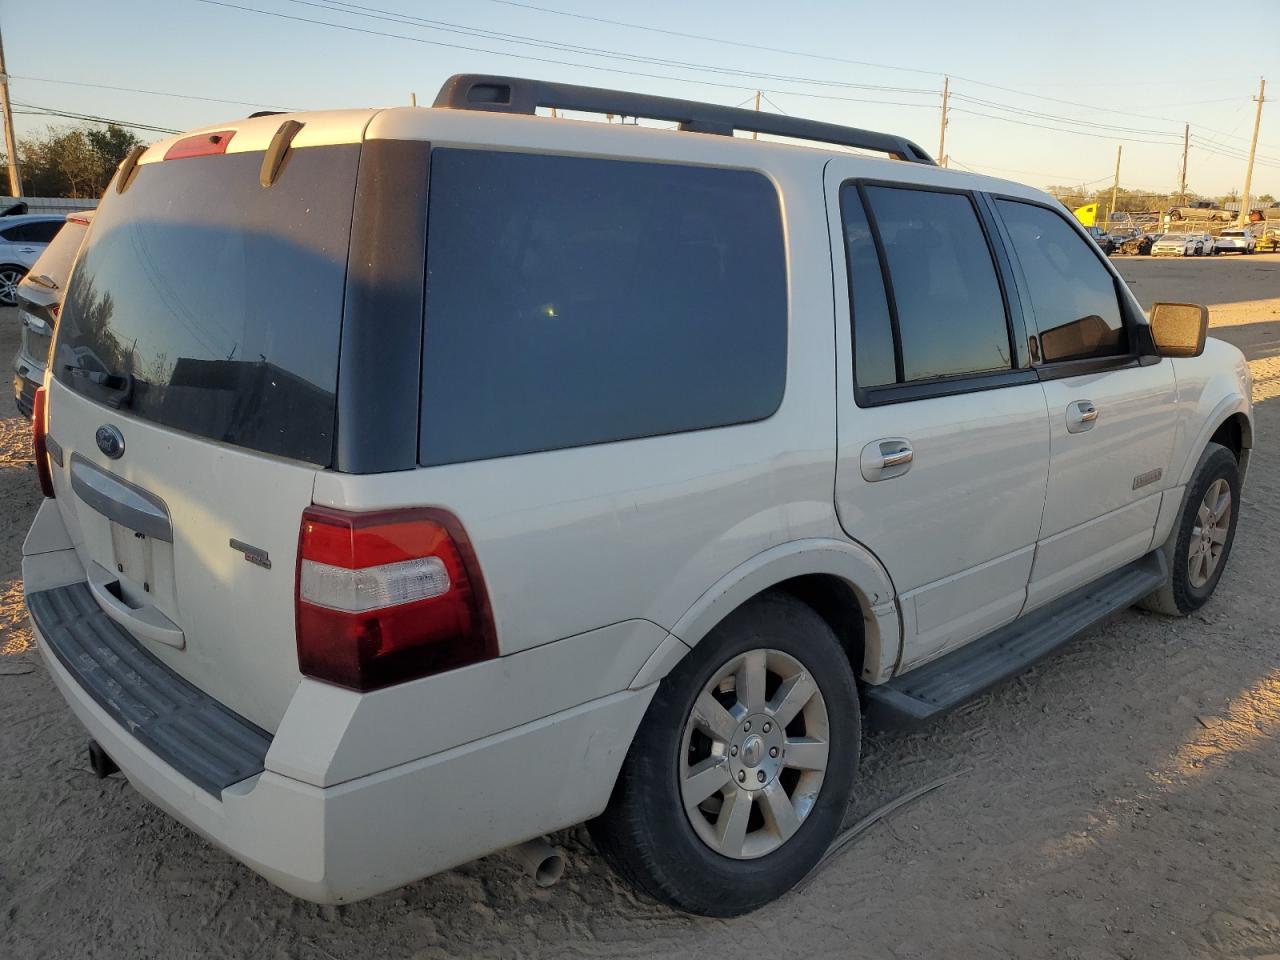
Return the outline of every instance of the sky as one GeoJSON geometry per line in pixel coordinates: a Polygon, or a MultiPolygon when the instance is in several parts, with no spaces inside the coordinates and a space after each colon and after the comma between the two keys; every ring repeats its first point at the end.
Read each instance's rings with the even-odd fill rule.
{"type": "MultiPolygon", "coordinates": [[[[1251,193],[1280,195],[1280,0],[1239,0],[1231,4],[1169,0],[1159,3],[948,0],[765,2],[761,0],[657,0],[605,3],[582,0],[279,0],[0,0],[0,20],[19,136],[64,121],[38,112],[49,109],[180,130],[234,118],[262,108],[314,109],[407,104],[411,91],[426,105],[447,77],[458,72],[501,73],[748,106],[761,88],[763,109],[905,135],[937,155],[943,75],[952,78],[946,152],[952,165],[1032,184],[1111,185],[1119,146],[1122,187],[1163,192],[1177,189],[1184,123],[1192,124],[1187,186],[1207,196],[1242,190],[1259,77],[1271,72],[1251,193]]],[[[139,129],[145,141],[162,135],[139,129]]]]}

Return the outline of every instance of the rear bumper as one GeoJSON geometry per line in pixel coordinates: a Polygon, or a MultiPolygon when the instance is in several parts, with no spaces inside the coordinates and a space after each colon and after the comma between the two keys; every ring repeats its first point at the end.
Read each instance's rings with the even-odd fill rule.
{"type": "MultiPolygon", "coordinates": [[[[143,796],[289,893],[320,903],[347,902],[380,893],[550,831],[580,823],[604,810],[625,753],[656,687],[626,689],[473,739],[454,734],[446,748],[423,749],[425,756],[329,785],[312,784],[279,771],[311,769],[316,754],[334,754],[344,736],[381,729],[388,739],[411,721],[402,712],[381,708],[359,728],[316,713],[314,682],[302,683],[265,758],[218,778],[208,774],[211,764],[181,754],[204,750],[226,757],[228,737],[243,737],[243,731],[227,733],[210,716],[226,709],[179,678],[154,673],[168,668],[126,646],[134,641],[117,629],[106,653],[78,649],[62,634],[73,615],[98,634],[113,628],[110,620],[98,624],[92,605],[71,612],[67,599],[83,574],[52,501],[45,501],[24,547],[24,587],[32,601],[34,632],[49,674],[81,723],[143,796]],[[166,713],[166,702],[186,698],[176,718],[160,731],[142,731],[146,713],[166,713]],[[122,680],[109,696],[85,672],[105,671],[122,680]],[[120,701],[142,704],[143,714],[120,701]],[[63,607],[50,613],[51,596],[63,607]]],[[[472,698],[475,710],[489,711],[483,700],[472,698]]]]}
{"type": "Polygon", "coordinates": [[[226,788],[217,799],[178,773],[115,721],[72,677],[36,632],[51,678],[91,736],[98,741],[141,795],[290,894],[318,903],[348,902],[383,892],[550,831],[582,822],[603,810],[627,744],[654,690],[623,692],[453,750],[329,788],[320,788],[268,771],[226,788]],[[590,785],[606,781],[609,786],[593,790],[590,785]]]}

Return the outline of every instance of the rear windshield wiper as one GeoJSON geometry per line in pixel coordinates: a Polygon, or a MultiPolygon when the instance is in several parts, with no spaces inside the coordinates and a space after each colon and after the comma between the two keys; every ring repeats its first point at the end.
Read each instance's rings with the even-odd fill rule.
{"type": "Polygon", "coordinates": [[[64,369],[73,376],[84,379],[95,388],[92,392],[103,402],[117,409],[127,408],[131,404],[135,386],[135,377],[131,374],[116,374],[104,371],[93,371],[71,364],[65,364],[64,369]]]}

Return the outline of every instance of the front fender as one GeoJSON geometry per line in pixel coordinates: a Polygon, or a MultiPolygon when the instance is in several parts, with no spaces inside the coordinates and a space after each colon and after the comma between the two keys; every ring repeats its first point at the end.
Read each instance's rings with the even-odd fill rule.
{"type": "Polygon", "coordinates": [[[898,658],[901,642],[901,627],[893,585],[888,573],[873,554],[859,543],[814,537],[777,545],[748,559],[707,589],[677,621],[668,640],[651,656],[630,686],[634,689],[662,678],[682,657],[732,611],[757,594],[787,580],[808,575],[825,575],[841,579],[853,590],[862,608],[865,652],[862,679],[875,683],[888,679],[898,658]]]}

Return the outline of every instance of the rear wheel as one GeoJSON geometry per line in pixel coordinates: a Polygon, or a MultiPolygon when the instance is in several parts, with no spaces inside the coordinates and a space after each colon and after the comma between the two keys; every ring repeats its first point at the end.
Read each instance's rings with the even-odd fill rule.
{"type": "Polygon", "coordinates": [[[813,868],[837,832],[851,796],[860,745],[860,722],[856,686],[845,652],[826,622],[810,607],[783,594],[766,594],[739,608],[699,644],[660,685],[629,752],[607,810],[588,826],[603,854],[621,875],[655,898],[680,909],[707,916],[732,916],[748,912],[783,894],[813,868]]]}
{"type": "Polygon", "coordinates": [[[17,302],[17,286],[25,276],[27,271],[21,267],[13,265],[2,265],[0,269],[0,305],[7,306],[14,306],[17,302]]]}
{"type": "Polygon", "coordinates": [[[1182,513],[1164,546],[1165,555],[1170,567],[1170,577],[1164,587],[1145,598],[1141,604],[1146,609],[1173,616],[1186,616],[1202,606],[1213,593],[1222,575],[1233,543],[1238,513],[1240,486],[1239,470],[1235,458],[1227,448],[1211,442],[1206,449],[1187,488],[1182,513]]]}

